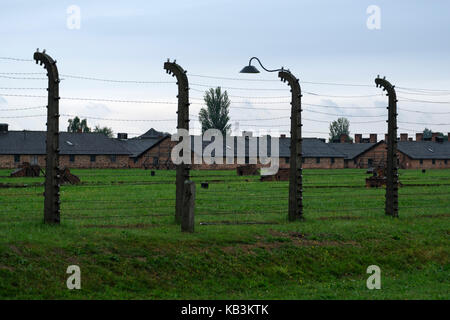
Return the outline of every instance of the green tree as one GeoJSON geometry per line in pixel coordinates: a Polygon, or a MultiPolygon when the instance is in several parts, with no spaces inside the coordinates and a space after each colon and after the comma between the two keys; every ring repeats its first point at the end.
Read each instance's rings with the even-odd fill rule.
{"type": "Polygon", "coordinates": [[[330,132],[329,135],[329,141],[331,142],[336,139],[340,139],[341,134],[346,134],[348,137],[348,141],[352,141],[353,140],[349,137],[350,133],[350,130],[349,132],[350,125],[349,120],[343,117],[341,117],[331,123],[329,127],[330,132]]]}
{"type": "Polygon", "coordinates": [[[427,128],[426,127],[423,131],[423,138],[426,139],[431,139],[432,137],[432,130],[427,128]]]}
{"type": "Polygon", "coordinates": [[[71,119],[68,120],[69,124],[68,128],[67,129],[68,132],[72,132],[76,133],[81,132],[89,132],[91,131],[87,124],[87,120],[86,119],[80,120],[80,119],[77,115],[75,118],[71,119]]]}
{"type": "Polygon", "coordinates": [[[222,92],[220,87],[215,88],[217,89],[212,88],[205,92],[204,99],[207,108],[202,108],[199,113],[199,119],[201,123],[202,127],[202,133],[209,129],[217,129],[221,131],[224,136],[229,132],[232,124],[228,124],[229,120],[229,107],[231,102],[228,97],[227,91],[222,92]]]}
{"type": "MultiPolygon", "coordinates": [[[[431,139],[433,131],[431,129],[425,128],[423,131],[423,138],[426,139],[431,139]]],[[[448,136],[441,132],[435,132],[438,136],[442,137],[446,142],[448,140],[448,136]]]]}
{"type": "Polygon", "coordinates": [[[93,132],[98,133],[102,133],[108,137],[111,138],[113,137],[113,132],[112,128],[106,127],[101,127],[98,125],[94,128],[93,132]]]}

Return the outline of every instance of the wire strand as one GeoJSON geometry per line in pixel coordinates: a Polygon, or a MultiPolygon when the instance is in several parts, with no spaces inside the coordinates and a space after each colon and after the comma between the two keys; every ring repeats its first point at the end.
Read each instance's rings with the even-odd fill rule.
{"type": "Polygon", "coordinates": [[[122,83],[144,84],[174,84],[177,82],[171,81],[156,81],[136,80],[122,80],[108,79],[91,77],[74,75],[65,74],[61,74],[62,77],[75,79],[86,80],[99,81],[103,82],[122,83]]]}
{"type": "Polygon", "coordinates": [[[16,58],[14,57],[0,57],[0,60],[8,60],[12,61],[25,62],[25,61],[27,62],[34,61],[31,59],[16,58]]]}

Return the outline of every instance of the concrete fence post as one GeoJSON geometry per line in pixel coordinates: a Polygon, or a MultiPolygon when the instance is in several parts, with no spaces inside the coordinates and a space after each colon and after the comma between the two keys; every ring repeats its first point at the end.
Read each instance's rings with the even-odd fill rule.
{"type": "Polygon", "coordinates": [[[181,231],[185,232],[194,233],[194,228],[195,218],[194,220],[195,202],[196,192],[195,183],[192,181],[184,181],[183,207],[182,214],[181,231]]]}
{"type": "Polygon", "coordinates": [[[301,98],[302,96],[299,81],[289,70],[281,70],[278,75],[281,80],[288,83],[291,88],[291,123],[290,162],[289,191],[289,206],[288,217],[289,221],[303,220],[303,210],[302,195],[303,191],[302,180],[302,143],[301,98]]]}
{"type": "MultiPolygon", "coordinates": [[[[177,129],[184,129],[189,130],[189,85],[186,71],[174,61],[172,62],[168,61],[164,63],[164,68],[169,75],[176,76],[178,88],[178,109],[177,113],[178,117],[177,124],[177,129]]],[[[184,191],[183,193],[184,184],[189,178],[189,171],[190,169],[188,164],[183,163],[176,166],[176,195],[175,218],[176,223],[181,224],[183,205],[183,199],[184,191]]]]}
{"type": "Polygon", "coordinates": [[[44,66],[47,71],[48,81],[48,95],[47,118],[46,149],[45,191],[44,210],[44,222],[51,224],[60,224],[60,182],[58,169],[59,165],[59,85],[60,81],[56,61],[46,54],[44,49],[43,53],[37,50],[34,54],[34,60],[44,66]]]}
{"type": "Polygon", "coordinates": [[[387,164],[386,173],[387,177],[386,186],[386,191],[385,214],[394,217],[398,217],[398,170],[397,147],[397,101],[395,87],[388,81],[384,78],[380,79],[379,75],[375,80],[377,87],[383,88],[383,91],[387,91],[388,101],[389,99],[388,108],[388,131],[386,145],[387,143],[387,164]]]}

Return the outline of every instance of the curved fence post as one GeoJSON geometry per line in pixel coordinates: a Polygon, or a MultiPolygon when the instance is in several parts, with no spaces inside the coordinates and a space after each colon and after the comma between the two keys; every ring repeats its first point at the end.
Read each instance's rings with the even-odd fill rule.
{"type": "Polygon", "coordinates": [[[59,165],[59,85],[60,81],[56,61],[51,58],[45,51],[41,52],[37,50],[34,54],[34,60],[44,66],[47,71],[48,83],[47,127],[46,140],[46,164],[45,179],[44,222],[52,224],[60,224],[60,190],[58,169],[59,165]]]}
{"type": "MultiPolygon", "coordinates": [[[[168,74],[176,77],[178,88],[178,111],[177,130],[182,129],[189,130],[189,84],[186,72],[176,61],[172,62],[168,61],[164,63],[164,68],[168,74]]],[[[176,166],[176,206],[175,219],[176,223],[180,224],[182,219],[183,211],[183,200],[185,181],[189,180],[189,165],[184,163],[176,166]]]]}
{"type": "Polygon", "coordinates": [[[299,81],[289,70],[281,70],[278,75],[281,80],[288,83],[291,88],[291,128],[290,132],[291,136],[290,147],[290,165],[289,188],[289,210],[288,217],[289,221],[293,221],[303,219],[303,212],[302,195],[303,191],[302,187],[302,137],[301,108],[301,98],[302,96],[299,81]]]}
{"type": "Polygon", "coordinates": [[[397,148],[397,103],[398,101],[396,95],[395,86],[385,79],[378,76],[375,80],[377,87],[383,88],[383,91],[387,91],[388,101],[389,99],[388,110],[388,137],[386,142],[387,146],[387,169],[386,191],[385,214],[394,217],[398,217],[398,171],[397,148]]]}

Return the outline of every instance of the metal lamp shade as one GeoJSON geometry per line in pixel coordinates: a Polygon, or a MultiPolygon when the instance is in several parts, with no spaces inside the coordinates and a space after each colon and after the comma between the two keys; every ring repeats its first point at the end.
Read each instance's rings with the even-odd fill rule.
{"type": "Polygon", "coordinates": [[[240,72],[241,73],[259,73],[259,70],[255,67],[251,65],[247,65],[249,66],[245,66],[240,72]]]}

